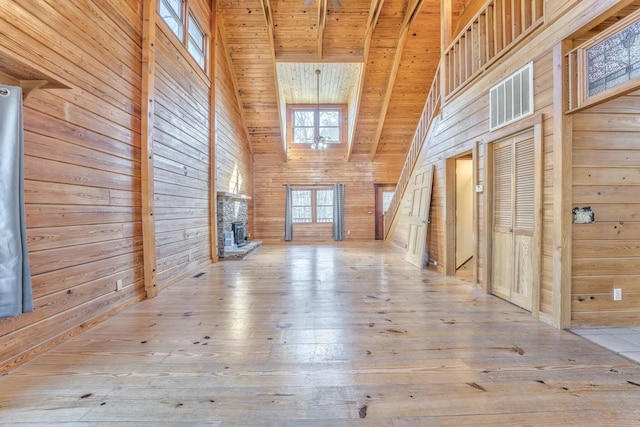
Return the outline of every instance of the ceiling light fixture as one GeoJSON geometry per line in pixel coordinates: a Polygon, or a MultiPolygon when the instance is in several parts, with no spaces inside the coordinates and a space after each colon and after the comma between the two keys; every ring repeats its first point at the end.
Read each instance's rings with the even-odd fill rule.
{"type": "Polygon", "coordinates": [[[318,129],[318,135],[316,135],[312,143],[310,144],[310,148],[314,150],[319,149],[324,149],[328,148],[327,142],[330,138],[320,135],[319,131],[320,109],[320,73],[321,73],[320,69],[316,69],[315,71],[317,78],[317,97],[316,118],[318,121],[316,128],[318,129]]]}

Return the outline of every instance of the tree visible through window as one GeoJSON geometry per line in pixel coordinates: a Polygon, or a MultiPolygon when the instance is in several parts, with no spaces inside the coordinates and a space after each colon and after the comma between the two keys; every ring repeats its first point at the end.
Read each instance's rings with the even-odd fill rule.
{"type": "Polygon", "coordinates": [[[292,108],[293,138],[293,142],[297,144],[311,143],[321,138],[328,143],[341,143],[341,109],[336,109],[322,108],[318,109],[310,108],[292,108]]]}
{"type": "Polygon", "coordinates": [[[331,189],[303,189],[299,190],[292,190],[292,223],[333,223],[333,209],[334,191],[331,189]]]}

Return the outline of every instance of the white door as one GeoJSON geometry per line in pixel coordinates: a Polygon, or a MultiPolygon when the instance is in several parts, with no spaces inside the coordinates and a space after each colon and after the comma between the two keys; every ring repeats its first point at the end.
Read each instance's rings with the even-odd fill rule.
{"type": "Polygon", "coordinates": [[[412,179],[412,203],[409,220],[409,230],[407,250],[405,259],[412,264],[422,269],[425,249],[427,228],[429,216],[433,176],[433,164],[419,169],[412,179]]]}

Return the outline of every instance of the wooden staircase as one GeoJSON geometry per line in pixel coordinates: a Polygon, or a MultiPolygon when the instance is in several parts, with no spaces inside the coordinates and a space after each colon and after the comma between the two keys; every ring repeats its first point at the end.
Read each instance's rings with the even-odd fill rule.
{"type": "Polygon", "coordinates": [[[435,73],[433,81],[420,119],[400,175],[396,188],[395,193],[385,214],[384,219],[384,238],[387,239],[397,214],[400,203],[408,186],[413,171],[434,118],[436,117],[440,110],[441,103],[440,86],[440,69],[438,68],[435,73]]]}

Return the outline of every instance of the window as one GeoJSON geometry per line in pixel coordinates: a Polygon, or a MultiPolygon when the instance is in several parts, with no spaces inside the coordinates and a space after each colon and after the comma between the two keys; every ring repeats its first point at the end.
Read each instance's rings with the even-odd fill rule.
{"type": "Polygon", "coordinates": [[[388,191],[386,190],[382,192],[382,196],[383,200],[382,201],[382,207],[383,213],[387,214],[386,213],[392,201],[395,194],[395,190],[390,190],[388,191]]]}
{"type": "Polygon", "coordinates": [[[589,106],[637,89],[640,85],[640,11],[636,11],[566,54],[569,72],[569,111],[589,106]]]}
{"type": "Polygon", "coordinates": [[[188,29],[188,50],[201,68],[205,69],[205,38],[203,33],[200,29],[197,23],[193,17],[191,13],[189,14],[188,29]]]}
{"type": "Polygon", "coordinates": [[[328,107],[312,108],[314,107],[291,107],[292,137],[293,143],[298,144],[309,144],[324,137],[324,142],[338,144],[342,142],[342,129],[341,125],[342,113],[342,108],[328,107]]]}
{"type": "Polygon", "coordinates": [[[160,15],[164,21],[178,38],[178,39],[182,40],[183,34],[183,15],[182,0],[160,0],[159,5],[160,11],[160,15]]]}
{"type": "Polygon", "coordinates": [[[640,76],[640,19],[612,35],[598,44],[586,49],[587,63],[587,96],[591,97],[611,88],[618,86],[640,76]]]}
{"type": "Polygon", "coordinates": [[[176,36],[201,68],[206,71],[207,45],[207,35],[198,22],[195,16],[191,11],[185,16],[185,11],[190,10],[188,6],[189,0],[160,0],[158,6],[158,13],[162,19],[176,36]],[[186,34],[184,29],[186,26],[186,34]]]}
{"type": "Polygon", "coordinates": [[[292,223],[333,223],[333,209],[334,191],[331,189],[303,189],[299,190],[292,190],[292,223]]]}

